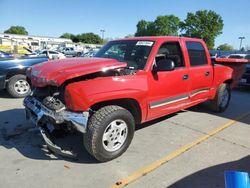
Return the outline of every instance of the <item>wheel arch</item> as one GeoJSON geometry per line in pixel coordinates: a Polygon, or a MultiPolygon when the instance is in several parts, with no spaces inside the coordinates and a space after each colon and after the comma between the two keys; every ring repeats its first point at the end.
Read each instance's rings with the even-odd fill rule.
{"type": "Polygon", "coordinates": [[[99,102],[95,104],[93,104],[90,108],[91,110],[96,111],[101,108],[105,106],[112,105],[116,105],[124,108],[130,112],[133,116],[135,120],[136,124],[140,124],[142,119],[142,114],[140,106],[137,100],[130,98],[124,98],[120,99],[117,99],[105,101],[99,102]]]}
{"type": "Polygon", "coordinates": [[[232,80],[234,79],[228,79],[223,82],[224,83],[229,84],[229,85],[232,90],[232,85],[234,81],[232,80]]]}
{"type": "Polygon", "coordinates": [[[22,69],[13,69],[9,70],[7,74],[6,75],[6,80],[7,80],[14,76],[19,74],[24,75],[26,75],[26,70],[28,69],[24,68],[22,69]]]}

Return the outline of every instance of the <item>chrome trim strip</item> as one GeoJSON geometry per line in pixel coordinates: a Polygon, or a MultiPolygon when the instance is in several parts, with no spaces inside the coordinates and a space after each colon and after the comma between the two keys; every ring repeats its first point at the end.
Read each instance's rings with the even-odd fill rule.
{"type": "Polygon", "coordinates": [[[165,99],[153,102],[150,103],[150,107],[151,109],[154,108],[160,107],[162,106],[171,104],[177,102],[188,99],[190,97],[192,97],[201,93],[209,92],[210,90],[210,88],[201,88],[203,89],[198,89],[191,92],[191,94],[186,94],[178,96],[165,99]]]}
{"type": "Polygon", "coordinates": [[[184,100],[188,99],[189,98],[188,94],[183,94],[185,95],[182,95],[174,97],[161,100],[153,102],[150,103],[150,108],[152,108],[150,109],[159,107],[170,104],[184,100]]]}
{"type": "Polygon", "coordinates": [[[192,97],[201,93],[205,93],[210,91],[210,88],[203,88],[201,89],[195,90],[191,92],[190,97],[192,97]]]}

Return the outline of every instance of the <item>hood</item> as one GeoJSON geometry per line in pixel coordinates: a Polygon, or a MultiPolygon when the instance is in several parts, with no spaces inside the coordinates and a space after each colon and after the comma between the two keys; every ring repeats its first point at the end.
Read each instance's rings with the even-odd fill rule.
{"type": "Polygon", "coordinates": [[[113,59],[99,58],[69,58],[71,59],[66,59],[50,61],[40,64],[33,66],[32,67],[32,68],[27,71],[27,76],[31,79],[32,85],[38,86],[39,87],[43,87],[47,85],[50,85],[59,86],[67,80],[70,79],[78,77],[97,72],[104,71],[111,69],[123,68],[127,66],[127,64],[113,59]]]}

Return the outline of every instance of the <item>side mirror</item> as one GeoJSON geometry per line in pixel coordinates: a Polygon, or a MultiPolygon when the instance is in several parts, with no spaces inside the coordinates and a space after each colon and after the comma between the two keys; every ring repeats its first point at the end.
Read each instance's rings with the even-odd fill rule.
{"type": "Polygon", "coordinates": [[[169,71],[171,71],[175,69],[175,65],[173,61],[170,59],[163,59],[161,60],[160,60],[154,64],[153,69],[154,72],[169,71]]]}

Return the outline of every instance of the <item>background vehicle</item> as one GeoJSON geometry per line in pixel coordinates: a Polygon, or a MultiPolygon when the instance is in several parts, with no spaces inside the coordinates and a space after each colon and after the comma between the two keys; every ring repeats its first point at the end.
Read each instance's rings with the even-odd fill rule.
{"type": "Polygon", "coordinates": [[[88,152],[99,161],[108,161],[121,155],[129,146],[134,135],[135,125],[155,119],[195,105],[210,100],[212,109],[217,112],[223,112],[228,107],[231,94],[231,88],[236,85],[238,81],[234,74],[238,74],[234,68],[248,62],[247,60],[216,58],[212,60],[216,63],[222,63],[229,66],[217,65],[211,62],[209,52],[204,42],[199,39],[172,37],[139,37],[113,41],[108,43],[98,51],[94,58],[81,58],[58,60],[59,63],[49,62],[40,66],[34,66],[26,73],[34,88],[33,95],[25,98],[24,103],[28,118],[38,125],[45,141],[51,150],[65,156],[75,156],[73,152],[63,150],[52,141],[47,135],[51,135],[51,125],[55,131],[62,128],[66,130],[74,130],[84,133],[84,145],[88,152]]]}
{"type": "Polygon", "coordinates": [[[63,54],[63,53],[51,50],[43,50],[43,52],[42,50],[38,56],[46,56],[50,58],[48,59],[63,59],[67,57],[63,54]]]}
{"type": "Polygon", "coordinates": [[[77,57],[81,56],[82,53],[78,51],[74,50],[74,48],[70,47],[64,47],[66,48],[61,48],[60,51],[62,53],[66,55],[64,56],[71,56],[76,57],[77,55],[77,57]]]}
{"type": "Polygon", "coordinates": [[[246,55],[247,54],[232,54],[228,56],[228,58],[239,59],[245,59],[246,55]]]}
{"type": "Polygon", "coordinates": [[[27,82],[26,77],[26,71],[30,66],[43,62],[47,61],[49,59],[46,57],[38,57],[34,58],[28,58],[12,59],[0,60],[0,90],[5,89],[7,89],[8,93],[13,97],[24,97],[28,95],[30,93],[31,89],[30,84],[27,82]]]}
{"type": "Polygon", "coordinates": [[[15,57],[11,54],[3,51],[0,51],[0,59],[3,59],[8,58],[6,59],[10,58],[14,58],[15,57]]]}
{"type": "Polygon", "coordinates": [[[91,50],[88,52],[81,55],[81,57],[94,57],[98,51],[99,49],[95,50],[91,50]]]}
{"type": "MultiPolygon", "coordinates": [[[[239,85],[242,86],[250,86],[250,64],[247,64],[246,66],[246,70],[242,76],[242,78],[240,80],[239,85]]],[[[250,60],[250,54],[232,54],[227,58],[231,58],[244,59],[250,60]]]]}

